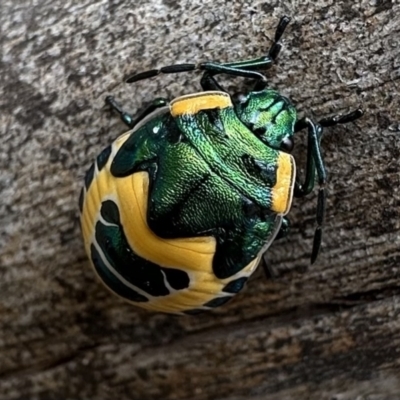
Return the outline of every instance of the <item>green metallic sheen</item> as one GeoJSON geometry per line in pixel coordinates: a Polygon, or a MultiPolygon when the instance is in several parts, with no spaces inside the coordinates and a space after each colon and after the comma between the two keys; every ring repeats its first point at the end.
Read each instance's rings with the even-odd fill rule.
{"type": "MultiPolygon", "coordinates": [[[[204,110],[197,113],[174,117],[168,112],[156,116],[148,121],[130,136],[117,153],[111,166],[111,173],[117,177],[129,175],[138,171],[148,171],[150,176],[150,190],[147,221],[153,232],[162,238],[177,238],[199,236],[214,236],[217,241],[217,249],[213,261],[214,274],[219,278],[226,278],[238,272],[252,261],[274,234],[282,219],[271,210],[271,188],[275,185],[278,151],[268,146],[255,136],[239,119],[233,107],[221,109],[204,110]]],[[[276,132],[282,133],[284,118],[275,123],[276,132]]],[[[286,124],[286,135],[293,134],[293,120],[286,124]]],[[[269,109],[269,124],[274,118],[274,109],[269,109]]],[[[276,102],[281,96],[274,92],[276,102]]],[[[273,97],[271,91],[267,91],[269,99],[273,97]]],[[[282,115],[282,106],[276,112],[282,115]]]]}
{"type": "MultiPolygon", "coordinates": [[[[276,212],[287,212],[290,207],[291,197],[305,197],[313,190],[315,183],[319,186],[316,210],[316,224],[311,255],[311,263],[315,262],[321,247],[326,198],[326,171],[320,142],[324,128],[354,121],[364,115],[361,109],[315,121],[306,116],[297,120],[297,113],[290,101],[276,91],[267,88],[268,80],[263,71],[273,67],[282,47],[281,38],[290,21],[289,17],[283,15],[276,28],[273,43],[260,57],[227,63],[211,61],[170,65],[133,74],[126,79],[129,84],[161,75],[201,71],[201,92],[170,101],[166,98],[156,98],[134,117],[130,114],[111,96],[107,96],[106,103],[131,130],[123,144],[112,145],[101,153],[87,173],[79,201],[82,225],[87,224],[86,201],[89,187],[99,178],[98,172],[107,166],[106,177],[111,173],[115,180],[145,170],[149,176],[149,189],[147,199],[139,198],[147,203],[147,225],[159,237],[167,239],[204,236],[216,238],[216,250],[212,258],[214,275],[220,279],[231,278],[207,292],[208,298],[196,298],[196,291],[203,291],[203,272],[189,266],[172,268],[153,263],[149,253],[143,259],[130,245],[122,219],[128,223],[131,234],[136,221],[119,211],[130,213],[129,206],[120,210],[118,193],[100,199],[101,203],[96,205],[101,217],[84,231],[94,230],[94,239],[85,237],[92,261],[100,277],[111,290],[128,300],[149,305],[155,297],[162,301],[155,304],[154,310],[164,310],[163,299],[174,291],[185,290],[197,300],[187,306],[184,296],[166,309],[192,315],[223,304],[242,288],[256,266],[257,257],[264,253],[274,239],[284,237],[289,231],[289,220],[276,212]],[[307,149],[303,180],[296,176],[294,157],[287,157],[294,148],[293,134],[307,130],[307,149]],[[254,79],[254,86],[247,93],[231,96],[223,87],[217,78],[222,75],[254,79]],[[214,95],[225,97],[225,102],[207,101],[214,95]],[[173,105],[179,100],[185,100],[177,110],[173,105]],[[283,190],[288,194],[283,211],[283,190]],[[250,268],[234,276],[249,264],[250,268]]],[[[270,276],[277,276],[267,263],[265,269],[270,276]]],[[[142,195],[141,191],[133,189],[131,196],[142,195]]]]}
{"type": "Polygon", "coordinates": [[[271,148],[280,149],[281,144],[284,139],[292,137],[297,116],[296,110],[289,100],[281,95],[276,90],[264,90],[256,92],[254,91],[246,94],[241,94],[234,99],[235,111],[238,118],[261,140],[271,148]]]}

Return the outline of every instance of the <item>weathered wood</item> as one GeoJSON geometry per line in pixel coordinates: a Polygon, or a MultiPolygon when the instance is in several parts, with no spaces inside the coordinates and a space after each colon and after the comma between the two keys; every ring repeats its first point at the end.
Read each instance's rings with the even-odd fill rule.
{"type": "MultiPolygon", "coordinates": [[[[223,399],[227,400],[338,399],[400,399],[400,250],[400,176],[399,171],[400,141],[400,6],[394,1],[306,1],[268,2],[161,0],[146,1],[92,0],[1,0],[0,9],[0,126],[2,148],[0,152],[0,399],[78,399],[223,399]],[[367,110],[364,118],[353,124],[329,129],[322,143],[329,172],[329,194],[323,250],[318,262],[303,273],[308,262],[314,225],[315,197],[295,202],[291,215],[293,230],[288,239],[275,243],[269,252],[269,260],[285,273],[275,281],[266,281],[260,268],[243,293],[225,307],[198,317],[176,318],[137,310],[110,295],[95,279],[84,254],[77,219],[77,200],[83,173],[97,153],[123,130],[123,125],[102,108],[105,95],[112,93],[132,112],[157,95],[171,97],[198,90],[198,76],[194,73],[159,78],[133,85],[121,84],[122,77],[131,72],[173,63],[206,60],[239,60],[259,55],[268,45],[279,17],[287,13],[295,18],[285,37],[280,63],[269,72],[271,86],[288,95],[303,113],[323,116],[361,106],[367,110]]],[[[243,87],[241,80],[233,81],[231,88],[243,87]]]]}

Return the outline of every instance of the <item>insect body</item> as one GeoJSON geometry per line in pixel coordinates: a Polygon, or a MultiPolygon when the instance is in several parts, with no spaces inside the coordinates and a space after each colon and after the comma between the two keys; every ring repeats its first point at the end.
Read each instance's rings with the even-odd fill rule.
{"type": "Polygon", "coordinates": [[[270,67],[280,51],[279,40],[290,19],[284,16],[279,23],[274,43],[267,55],[258,59],[229,64],[208,63],[175,65],[134,75],[126,81],[133,82],[163,73],[183,72],[201,68],[204,72],[201,84],[204,91],[171,100],[157,99],[138,118],[133,119],[109,96],[106,101],[131,129],[102,151],[87,173],[80,200],[81,222],[86,250],[98,275],[108,288],[125,299],[145,308],[164,312],[193,314],[224,304],[242,289],[248,277],[254,272],[262,255],[277,236],[283,236],[289,230],[286,215],[290,208],[293,196],[303,196],[312,191],[316,172],[320,188],[317,209],[317,226],[312,254],[313,263],[320,248],[325,198],[325,170],[319,144],[323,126],[351,121],[362,115],[360,110],[344,116],[329,118],[316,123],[307,118],[298,120],[294,105],[276,91],[266,88],[265,77],[258,70],[270,67]],[[297,178],[294,158],[289,154],[292,149],[294,132],[308,128],[308,152],[305,181],[301,184],[297,178]],[[256,88],[248,93],[231,97],[220,85],[215,76],[222,73],[256,79],[256,88]]]}

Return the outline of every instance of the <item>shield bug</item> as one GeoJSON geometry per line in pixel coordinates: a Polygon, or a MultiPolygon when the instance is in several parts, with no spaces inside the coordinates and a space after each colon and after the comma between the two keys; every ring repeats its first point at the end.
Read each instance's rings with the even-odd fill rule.
{"type": "Polygon", "coordinates": [[[320,145],[323,128],[356,120],[363,114],[361,110],[316,121],[307,117],[298,119],[296,109],[290,101],[275,90],[267,88],[265,75],[260,72],[272,66],[281,49],[280,39],[290,19],[283,16],[277,27],[274,41],[266,55],[255,59],[230,63],[205,62],[197,64],[177,64],[132,75],[126,81],[130,83],[164,74],[200,70],[202,91],[172,99],[158,98],[135,118],[123,110],[113,97],[107,97],[106,102],[130,129],[102,151],[88,171],[80,198],[81,224],[86,250],[97,274],[106,286],[121,297],[141,307],[163,312],[193,314],[222,305],[240,291],[259,263],[260,259],[276,237],[287,235],[289,225],[286,215],[290,209],[293,197],[303,197],[313,191],[315,180],[319,187],[316,215],[316,227],[311,258],[313,264],[319,251],[324,217],[326,172],[320,145]],[[307,156],[304,181],[296,177],[296,164],[291,152],[293,148],[293,137],[299,130],[307,130],[307,156]],[[254,89],[232,97],[217,80],[219,74],[255,79],[254,89]]]}

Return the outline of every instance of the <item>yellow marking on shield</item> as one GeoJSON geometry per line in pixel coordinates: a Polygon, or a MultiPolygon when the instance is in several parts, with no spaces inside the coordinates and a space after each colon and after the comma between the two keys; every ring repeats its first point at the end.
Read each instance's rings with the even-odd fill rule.
{"type": "MultiPolygon", "coordinates": [[[[93,179],[84,197],[84,201],[81,218],[81,224],[85,247],[90,259],[90,246],[94,233],[95,225],[99,215],[102,201],[113,196],[115,197],[115,187],[113,183],[115,178],[109,173],[110,166],[113,159],[111,155],[107,163],[101,171],[95,174],[93,179]]],[[[130,136],[131,131],[128,131],[116,139],[113,144],[114,154],[130,136]]]]}
{"type": "MultiPolygon", "coordinates": [[[[218,295],[225,296],[230,294],[220,293],[225,285],[236,277],[235,276],[222,280],[218,279],[214,274],[212,267],[212,263],[216,248],[216,241],[214,237],[199,237],[175,239],[163,239],[154,234],[146,223],[148,197],[149,177],[147,172],[139,172],[129,177],[118,179],[117,186],[120,207],[121,219],[125,234],[130,245],[136,254],[156,264],[166,267],[181,269],[189,273],[190,281],[189,288],[173,292],[166,296],[152,298],[150,302],[137,304],[148,309],[165,312],[179,312],[200,307],[218,295]]],[[[251,274],[260,261],[257,257],[236,275],[251,274]]]]}
{"type": "MultiPolygon", "coordinates": [[[[150,229],[147,223],[147,208],[149,192],[149,176],[147,172],[139,172],[123,178],[114,178],[109,171],[113,158],[111,156],[106,165],[100,172],[96,174],[85,196],[81,221],[82,229],[86,250],[90,259],[90,246],[93,242],[95,227],[98,220],[102,201],[109,199],[116,201],[119,209],[121,222],[129,245],[136,254],[148,260],[165,268],[175,268],[183,270],[189,274],[190,281],[189,288],[177,291],[173,290],[168,296],[153,297],[149,296],[149,302],[145,303],[130,302],[137,306],[156,311],[175,313],[202,307],[206,303],[218,296],[229,296],[222,292],[223,287],[231,281],[243,276],[250,276],[258,265],[260,257],[257,257],[238,273],[224,280],[218,279],[213,272],[212,263],[216,248],[216,240],[212,237],[199,237],[175,239],[164,239],[157,236],[150,229]]],[[[129,135],[123,135],[113,143],[113,154],[121,147],[129,135]]]]}
{"type": "Polygon", "coordinates": [[[193,115],[197,113],[201,110],[213,109],[217,108],[221,109],[226,108],[232,106],[232,103],[230,97],[227,93],[216,91],[209,91],[205,92],[187,95],[178,98],[174,100],[170,103],[170,109],[171,115],[175,117],[180,115],[189,114],[193,115]]]}
{"type": "Polygon", "coordinates": [[[278,167],[277,172],[276,183],[272,190],[272,210],[278,214],[285,215],[289,212],[292,201],[294,185],[295,175],[295,163],[293,157],[289,154],[283,152],[279,152],[279,156],[277,162],[278,167]]]}
{"type": "Polygon", "coordinates": [[[154,234],[147,225],[147,209],[149,180],[149,176],[147,172],[137,172],[132,175],[122,178],[115,179],[115,183],[119,201],[118,200],[121,222],[124,228],[124,232],[130,245],[136,254],[154,263],[162,266],[171,268],[182,267],[186,270],[197,270],[204,271],[211,270],[212,259],[215,252],[216,242],[215,238],[211,237],[199,237],[175,239],[163,239],[154,234]]]}
{"type": "MultiPolygon", "coordinates": [[[[165,297],[153,298],[151,302],[136,304],[144,308],[157,311],[169,313],[177,313],[189,310],[200,308],[209,301],[219,297],[229,296],[229,294],[222,292],[223,287],[231,281],[243,276],[250,276],[259,264],[260,258],[259,256],[252,261],[242,270],[233,276],[229,278],[222,280],[217,279],[213,273],[207,274],[198,272],[194,275],[189,288],[179,291],[177,291],[165,297]]],[[[234,293],[231,297],[235,297],[234,293]]]]}

